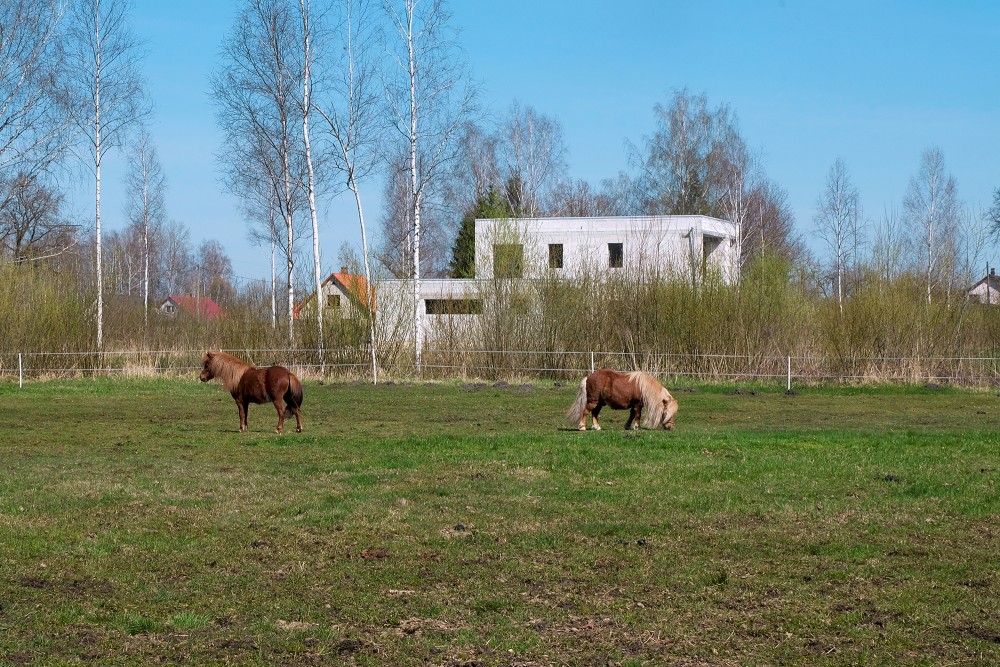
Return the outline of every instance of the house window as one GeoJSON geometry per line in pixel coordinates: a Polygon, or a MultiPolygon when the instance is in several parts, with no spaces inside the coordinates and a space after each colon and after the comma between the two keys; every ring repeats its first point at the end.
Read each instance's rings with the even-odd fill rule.
{"type": "Polygon", "coordinates": [[[563,268],[563,244],[548,244],[549,260],[549,268],[555,269],[559,269],[563,268]]]}
{"type": "Polygon", "coordinates": [[[341,306],[341,295],[337,294],[331,294],[326,297],[325,304],[328,309],[339,309],[341,306]]]}
{"type": "Polygon", "coordinates": [[[427,314],[434,315],[458,315],[481,314],[483,310],[482,305],[482,301],[478,299],[425,299],[425,310],[427,314]]]}
{"type": "Polygon", "coordinates": [[[609,268],[623,268],[623,243],[608,243],[609,257],[609,268]]]}
{"type": "Polygon", "coordinates": [[[524,252],[523,245],[519,244],[494,244],[493,267],[493,274],[494,278],[520,278],[523,274],[524,252]]]}

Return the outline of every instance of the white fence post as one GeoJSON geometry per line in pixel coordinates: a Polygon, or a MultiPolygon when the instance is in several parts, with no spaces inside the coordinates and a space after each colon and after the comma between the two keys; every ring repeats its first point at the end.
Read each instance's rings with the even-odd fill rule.
{"type": "Polygon", "coordinates": [[[19,383],[19,389],[23,387],[23,372],[22,357],[22,353],[19,352],[18,355],[19,383]]]}
{"type": "Polygon", "coordinates": [[[590,372],[594,372],[595,370],[594,354],[592,350],[590,353],[590,372]]]}
{"type": "Polygon", "coordinates": [[[790,392],[791,390],[791,358],[789,354],[787,364],[787,391],[790,392]]]}

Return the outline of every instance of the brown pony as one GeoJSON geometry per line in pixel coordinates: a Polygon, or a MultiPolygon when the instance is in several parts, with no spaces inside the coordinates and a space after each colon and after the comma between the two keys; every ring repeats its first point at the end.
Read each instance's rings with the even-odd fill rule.
{"type": "Polygon", "coordinates": [[[281,366],[272,366],[264,368],[254,367],[227,353],[207,351],[203,359],[203,368],[200,374],[200,379],[203,383],[218,377],[237,403],[240,421],[240,432],[247,431],[247,412],[250,403],[262,404],[272,401],[278,413],[277,434],[282,433],[286,409],[290,409],[296,418],[297,432],[302,432],[300,409],[303,398],[302,387],[297,377],[287,369],[281,366]]]}
{"type": "Polygon", "coordinates": [[[591,414],[594,430],[600,430],[598,419],[599,412],[606,404],[613,409],[630,409],[630,415],[625,424],[626,429],[638,429],[640,420],[647,429],[661,427],[667,430],[674,429],[674,418],[679,404],[664,387],[652,376],[642,371],[625,373],[607,369],[599,369],[582,379],[577,397],[567,413],[567,418],[581,430],[586,430],[586,415],[591,414]],[[645,419],[642,419],[642,409],[646,408],[645,419]]]}

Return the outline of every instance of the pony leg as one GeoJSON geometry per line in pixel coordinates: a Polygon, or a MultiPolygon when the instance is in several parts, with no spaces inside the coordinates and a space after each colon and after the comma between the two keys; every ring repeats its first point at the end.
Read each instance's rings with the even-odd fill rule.
{"type": "Polygon", "coordinates": [[[598,421],[598,416],[603,406],[603,403],[599,403],[590,411],[592,419],[592,429],[597,431],[602,430],[598,421]]]}
{"type": "Polygon", "coordinates": [[[278,414],[278,421],[276,431],[277,434],[282,434],[285,414],[285,410],[283,404],[282,399],[277,399],[273,402],[275,407],[278,414]]]}
{"type": "Polygon", "coordinates": [[[288,404],[286,408],[286,414],[288,409],[290,408],[296,419],[296,432],[302,432],[302,426],[300,408],[293,404],[288,404]]]}
{"type": "Polygon", "coordinates": [[[241,433],[246,432],[248,428],[247,421],[248,404],[244,401],[237,401],[238,411],[239,412],[240,428],[239,429],[241,433]]]}
{"type": "Polygon", "coordinates": [[[625,430],[638,430],[641,418],[641,407],[630,408],[630,413],[625,425],[625,430]]]}

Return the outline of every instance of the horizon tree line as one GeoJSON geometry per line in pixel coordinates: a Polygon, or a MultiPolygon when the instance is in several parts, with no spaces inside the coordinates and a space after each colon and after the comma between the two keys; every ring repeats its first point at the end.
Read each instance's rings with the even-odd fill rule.
{"type": "MultiPolygon", "coordinates": [[[[767,176],[762,156],[743,136],[735,110],[683,88],[653,108],[653,133],[628,145],[629,167],[595,185],[570,177],[560,121],[516,100],[498,117],[482,112],[445,0],[243,0],[212,80],[217,119],[229,147],[220,157],[226,189],[240,200],[252,236],[271,248],[271,326],[279,324],[277,289],[282,288],[289,343],[295,340],[293,309],[297,291],[317,293],[317,340],[323,345],[322,247],[317,202],[346,194],[354,199],[362,236],[361,264],[369,284],[374,282],[374,259],[390,274],[413,281],[413,331],[419,330],[419,285],[422,277],[469,275],[469,226],[481,215],[513,216],[705,214],[740,222],[742,267],[768,252],[784,258],[819,291],[843,303],[864,275],[920,274],[928,304],[940,293],[948,303],[980,263],[988,240],[1000,233],[1000,187],[989,210],[977,213],[961,203],[940,149],[927,149],[898,209],[885,212],[878,226],[865,216],[845,161],[836,159],[818,201],[812,225],[829,253],[824,261],[813,257],[796,231],[785,190],[767,176]],[[384,176],[384,210],[375,242],[369,247],[363,186],[378,174],[384,176]]],[[[147,311],[151,292],[182,281],[164,258],[183,255],[176,223],[168,223],[163,199],[166,181],[145,125],[152,112],[141,77],[142,43],[129,26],[130,4],[124,0],[13,0],[0,8],[0,21],[23,40],[0,40],[4,103],[0,120],[0,236],[5,261],[49,261],[65,252],[91,252],[95,286],[97,343],[101,347],[106,276],[114,293],[140,293],[147,311]],[[126,146],[131,154],[125,229],[108,235],[102,227],[101,184],[103,162],[126,146]],[[94,184],[93,235],[66,219],[60,177],[74,166],[86,165],[94,184]],[[105,245],[112,256],[105,268],[105,245]]],[[[221,287],[233,274],[218,244],[196,265],[221,287]]],[[[369,335],[376,374],[374,324],[369,335]]]]}

